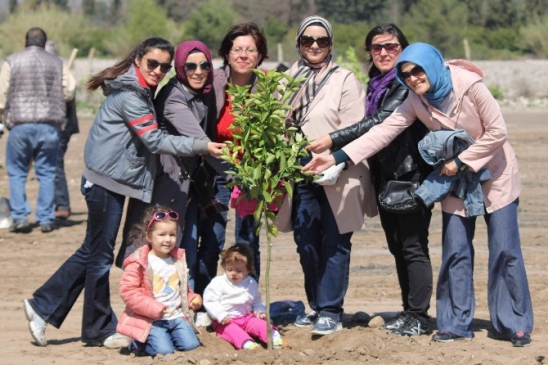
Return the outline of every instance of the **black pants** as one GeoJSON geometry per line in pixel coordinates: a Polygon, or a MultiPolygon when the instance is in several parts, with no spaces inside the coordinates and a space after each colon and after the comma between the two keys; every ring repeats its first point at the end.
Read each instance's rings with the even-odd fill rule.
{"type": "Polygon", "coordinates": [[[424,319],[428,319],[428,311],[433,288],[433,277],[428,245],[429,226],[432,214],[431,209],[423,208],[419,213],[405,214],[389,213],[379,208],[380,220],[385,233],[389,249],[395,259],[398,278],[402,296],[403,309],[415,314],[424,319]]]}

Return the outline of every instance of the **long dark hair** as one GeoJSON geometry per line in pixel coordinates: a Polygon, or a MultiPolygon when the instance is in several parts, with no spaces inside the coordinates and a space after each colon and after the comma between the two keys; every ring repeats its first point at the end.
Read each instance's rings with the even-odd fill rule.
{"type": "Polygon", "coordinates": [[[389,34],[394,35],[404,50],[409,44],[404,34],[395,24],[391,23],[387,23],[385,24],[381,24],[371,29],[368,33],[365,39],[365,49],[369,54],[368,61],[367,61],[369,69],[368,75],[371,79],[374,76],[379,74],[380,72],[373,62],[373,58],[370,52],[370,47],[372,43],[374,37],[378,35],[389,34]]]}
{"type": "Polygon", "coordinates": [[[145,40],[137,46],[122,60],[113,66],[107,68],[91,77],[87,84],[87,89],[92,91],[104,86],[104,81],[116,78],[127,71],[137,58],[141,59],[145,54],[154,49],[159,49],[168,52],[170,55],[170,63],[174,55],[174,46],[168,41],[158,37],[154,37],[145,40]]]}
{"type": "Polygon", "coordinates": [[[268,58],[268,53],[267,42],[265,37],[258,26],[258,25],[252,22],[248,22],[232,26],[228,31],[222,41],[218,54],[219,57],[223,58],[224,65],[228,65],[228,56],[233,45],[234,39],[241,36],[250,36],[254,39],[260,58],[257,66],[261,65],[262,61],[268,58]]]}

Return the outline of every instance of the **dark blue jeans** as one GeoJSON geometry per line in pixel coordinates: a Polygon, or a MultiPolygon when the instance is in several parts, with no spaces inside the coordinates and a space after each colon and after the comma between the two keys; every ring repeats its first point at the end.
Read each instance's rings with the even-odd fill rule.
{"type": "Polygon", "coordinates": [[[81,292],[84,289],[84,297],[81,341],[88,342],[104,339],[116,332],[117,319],[111,307],[110,300],[109,274],[114,258],[114,246],[122,215],[125,197],[95,185],[90,188],[83,188],[84,179],[82,179],[82,188],[88,208],[88,221],[85,238],[81,247],[38,289],[34,293],[30,303],[36,312],[48,323],[57,328],[61,326],[81,292]]]}
{"type": "MultiPolygon", "coordinates": [[[[226,237],[226,230],[228,215],[227,211],[199,220],[197,199],[193,199],[188,205],[185,217],[185,226],[181,246],[185,250],[190,273],[189,284],[197,294],[202,295],[205,288],[217,274],[217,270],[220,252],[224,248],[226,237]]],[[[236,216],[236,226],[235,231],[236,243],[246,243],[252,246],[254,254],[254,268],[257,274],[252,276],[258,281],[260,269],[259,237],[254,234],[255,223],[252,216],[247,216],[242,219],[236,216]]],[[[222,177],[216,176],[215,197],[222,203],[229,206],[231,192],[226,186],[226,180],[222,177]]]]}
{"type": "Polygon", "coordinates": [[[294,192],[292,218],[294,229],[294,239],[296,243],[301,265],[304,275],[304,285],[309,305],[314,310],[322,316],[327,316],[339,322],[342,318],[344,297],[348,287],[352,232],[340,234],[332,211],[322,186],[314,184],[302,184],[297,185],[294,192]]]}
{"type": "MultiPolygon", "coordinates": [[[[488,303],[494,337],[507,337],[518,331],[532,332],[533,328],[533,314],[530,293],[521,248],[517,215],[518,199],[505,207],[484,216],[487,226],[489,255],[488,268],[488,303]]],[[[472,337],[472,322],[475,308],[473,275],[474,261],[474,252],[473,241],[475,230],[475,217],[467,218],[443,212],[443,228],[442,259],[437,288],[437,325],[439,330],[446,330],[464,337],[472,337]]]]}
{"type": "Polygon", "coordinates": [[[62,131],[60,134],[59,145],[58,149],[56,170],[55,181],[55,194],[54,196],[55,210],[64,210],[71,211],[70,206],[70,200],[66,177],[64,165],[64,157],[67,150],[71,135],[70,133],[62,131]]]}

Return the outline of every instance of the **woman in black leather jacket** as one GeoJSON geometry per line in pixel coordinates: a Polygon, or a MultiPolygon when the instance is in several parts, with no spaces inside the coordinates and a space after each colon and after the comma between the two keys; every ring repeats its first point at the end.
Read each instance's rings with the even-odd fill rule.
{"type": "MultiPolygon", "coordinates": [[[[432,290],[432,270],[428,248],[428,239],[431,209],[421,205],[419,212],[393,213],[385,210],[378,204],[381,223],[385,233],[389,249],[395,258],[397,273],[402,295],[403,309],[394,319],[385,324],[384,328],[395,333],[409,335],[418,335],[430,333],[428,312],[432,290]]],[[[365,133],[375,125],[383,122],[407,97],[408,90],[395,79],[395,65],[402,51],[409,43],[399,28],[393,24],[378,25],[370,30],[365,39],[365,48],[369,55],[370,71],[366,102],[366,115],[363,120],[349,127],[331,133],[317,140],[306,148],[318,154],[331,147],[335,155],[345,152],[339,149],[365,133]]],[[[420,183],[431,171],[429,166],[420,157],[417,144],[428,132],[421,122],[415,122],[386,147],[368,160],[376,191],[380,192],[390,180],[408,181],[420,183]]]]}

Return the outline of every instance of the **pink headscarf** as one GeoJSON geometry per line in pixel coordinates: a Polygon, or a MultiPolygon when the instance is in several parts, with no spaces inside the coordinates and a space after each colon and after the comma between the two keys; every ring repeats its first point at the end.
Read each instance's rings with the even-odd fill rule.
{"type": "Polygon", "coordinates": [[[213,78],[213,68],[211,52],[205,44],[199,41],[192,40],[194,41],[187,41],[180,44],[176,49],[174,62],[176,74],[179,81],[186,86],[190,88],[184,67],[188,57],[194,49],[203,53],[208,61],[211,63],[212,67],[207,77],[204,87],[200,90],[194,90],[199,93],[206,94],[210,92],[212,88],[213,78]]]}

